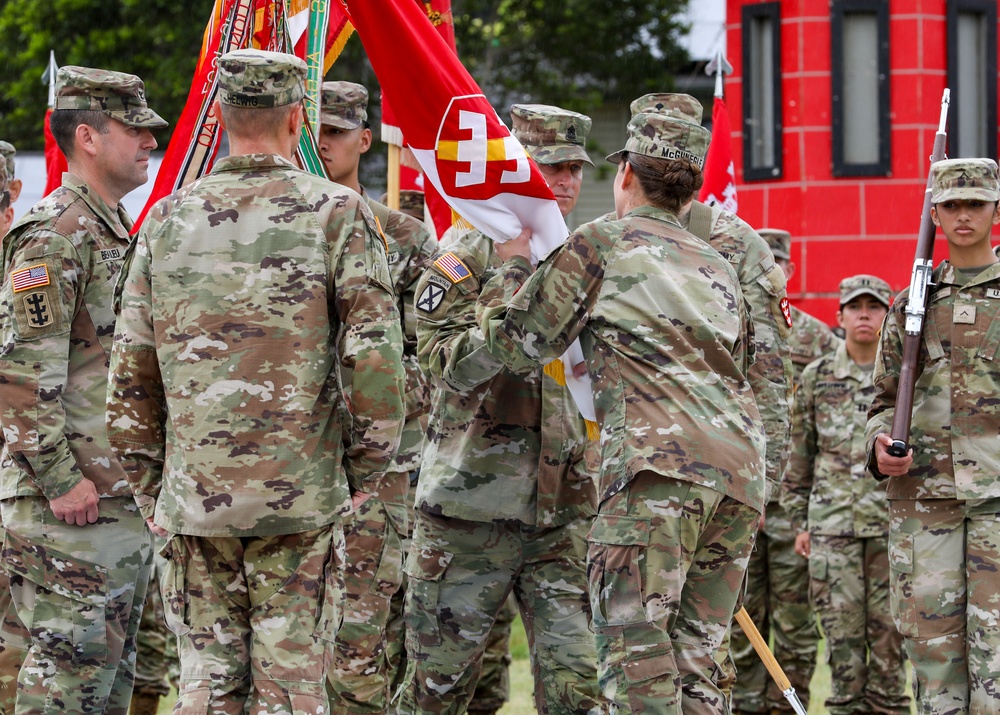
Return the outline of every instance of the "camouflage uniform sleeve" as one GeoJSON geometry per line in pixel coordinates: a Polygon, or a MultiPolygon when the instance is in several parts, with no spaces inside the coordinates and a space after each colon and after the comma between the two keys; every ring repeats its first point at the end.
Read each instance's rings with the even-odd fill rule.
{"type": "Polygon", "coordinates": [[[905,299],[901,296],[893,304],[882,325],[880,342],[876,358],[873,376],[875,391],[866,426],[865,443],[867,447],[867,469],[875,479],[882,480],[886,478],[877,468],[874,446],[875,437],[881,433],[890,433],[894,416],[902,356],[905,299]]]}
{"type": "Polygon", "coordinates": [[[405,418],[404,407],[405,374],[402,361],[404,339],[388,267],[384,244],[368,207],[358,202],[358,214],[342,230],[350,230],[350,236],[331,256],[335,310],[340,326],[337,354],[340,362],[340,376],[351,418],[351,431],[345,455],[345,472],[352,491],[378,492],[385,472],[397,450],[405,418]]]}
{"type": "Polygon", "coordinates": [[[604,277],[604,261],[596,242],[600,241],[599,230],[589,224],[570,236],[564,244],[549,255],[527,279],[528,262],[519,256],[505,263],[497,280],[502,279],[512,285],[524,282],[508,304],[489,305],[482,309],[481,324],[490,350],[512,369],[522,371],[536,367],[562,355],[583,330],[588,316],[597,298],[604,277]]]}
{"type": "Polygon", "coordinates": [[[803,373],[796,395],[792,415],[791,437],[792,451],[782,483],[780,500],[783,507],[787,510],[792,526],[796,533],[806,531],[808,526],[808,507],[814,479],[814,462],[817,452],[817,443],[813,395],[818,372],[816,363],[812,363],[803,373]]]}
{"type": "Polygon", "coordinates": [[[135,499],[144,518],[152,518],[161,484],[165,445],[166,405],[153,331],[147,230],[153,222],[151,218],[145,223],[123,265],[117,290],[118,314],[110,363],[106,419],[109,442],[124,469],[135,499]]]}
{"type": "Polygon", "coordinates": [[[83,477],[65,434],[67,416],[63,402],[63,394],[67,384],[72,320],[82,305],[87,286],[88,273],[76,248],[64,237],[40,228],[23,236],[12,249],[4,295],[13,295],[11,311],[7,318],[12,331],[8,351],[0,363],[3,385],[0,395],[0,407],[9,451],[50,502],[72,489],[83,477]],[[40,282],[43,265],[46,284],[35,286],[21,296],[12,292],[11,273],[33,267],[40,282]],[[52,317],[40,327],[33,327],[32,309],[40,315],[47,312],[52,317]],[[28,305],[29,298],[35,300],[33,307],[28,305]]]}
{"type": "Polygon", "coordinates": [[[417,288],[420,278],[430,265],[437,244],[422,223],[414,220],[415,228],[411,237],[414,250],[396,286],[402,318],[404,345],[404,367],[406,374],[406,385],[405,408],[408,421],[426,412],[429,399],[429,385],[417,355],[417,317],[415,307],[417,288]]]}
{"type": "Polygon", "coordinates": [[[449,245],[449,254],[461,261],[472,275],[456,283],[434,267],[427,270],[418,284],[418,353],[421,364],[433,380],[443,384],[447,389],[461,392],[473,389],[496,376],[504,364],[487,350],[484,337],[476,319],[476,309],[480,294],[480,282],[488,275],[486,270],[491,254],[490,244],[484,236],[467,234],[462,249],[456,244],[449,245]]]}

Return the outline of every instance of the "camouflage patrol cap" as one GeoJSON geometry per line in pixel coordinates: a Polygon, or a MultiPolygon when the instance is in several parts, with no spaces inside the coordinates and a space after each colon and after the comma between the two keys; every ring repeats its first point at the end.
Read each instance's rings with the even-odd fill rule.
{"type": "Polygon", "coordinates": [[[355,129],[363,125],[368,120],[367,107],[369,99],[369,92],[363,85],[346,81],[330,81],[322,83],[321,96],[321,124],[333,126],[342,129],[355,129]]]}
{"type": "Polygon", "coordinates": [[[674,116],[650,112],[643,112],[633,116],[628,125],[628,137],[624,149],[608,156],[607,160],[614,164],[618,164],[624,151],[666,160],[685,159],[703,167],[711,133],[699,124],[674,116]]]}
{"type": "Polygon", "coordinates": [[[16,153],[15,147],[7,141],[0,141],[0,156],[5,164],[8,180],[13,179],[15,175],[15,165],[14,160],[16,153]]]}
{"type": "Polygon", "coordinates": [[[169,124],[147,106],[143,81],[135,75],[107,70],[67,65],[59,68],[56,78],[55,101],[54,110],[90,110],[99,111],[129,126],[151,128],[165,127],[169,124]]]}
{"type": "Polygon", "coordinates": [[[537,163],[546,165],[574,161],[582,161],[594,165],[584,148],[585,142],[593,121],[585,115],[550,105],[532,104],[516,104],[511,107],[512,133],[524,147],[529,156],[537,163]]]}
{"type": "Polygon", "coordinates": [[[1000,201],[1000,180],[998,180],[998,165],[994,160],[987,158],[976,158],[972,159],[952,159],[935,162],[931,167],[932,177],[932,190],[931,201],[935,204],[945,201],[960,199],[976,199],[992,202],[1000,201]]]}
{"type": "Polygon", "coordinates": [[[307,65],[302,59],[290,54],[251,49],[243,49],[229,52],[218,59],[218,79],[220,90],[220,101],[224,104],[237,107],[270,108],[290,105],[305,97],[305,81],[307,73],[307,65]]]}
{"type": "Polygon", "coordinates": [[[650,93],[636,99],[630,105],[631,114],[634,115],[647,112],[665,114],[687,120],[701,125],[703,117],[703,106],[699,101],[690,95],[681,93],[650,93]]]}
{"type": "Polygon", "coordinates": [[[887,282],[873,275],[860,274],[843,279],[839,284],[840,296],[840,306],[843,306],[855,298],[862,295],[871,295],[888,308],[892,293],[891,288],[887,282]]]}
{"type": "Polygon", "coordinates": [[[774,258],[787,260],[791,259],[790,253],[791,235],[789,232],[781,229],[767,228],[762,228],[757,231],[759,235],[763,238],[770,248],[774,258]]]}
{"type": "Polygon", "coordinates": [[[0,161],[0,195],[8,191],[9,176],[7,170],[6,162],[0,161]]]}

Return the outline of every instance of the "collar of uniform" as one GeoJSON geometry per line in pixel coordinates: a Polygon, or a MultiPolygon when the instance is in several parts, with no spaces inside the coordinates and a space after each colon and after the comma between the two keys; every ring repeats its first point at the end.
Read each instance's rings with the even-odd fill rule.
{"type": "Polygon", "coordinates": [[[109,207],[98,194],[89,187],[85,182],[75,175],[69,172],[65,172],[62,177],[62,186],[78,195],[87,205],[108,227],[118,239],[129,241],[129,231],[132,226],[132,221],[124,208],[120,203],[113,208],[109,207]]]}
{"type": "Polygon", "coordinates": [[[280,168],[300,170],[292,161],[278,154],[248,154],[244,155],[228,156],[218,161],[213,168],[211,173],[232,172],[244,172],[250,170],[255,170],[275,168],[280,168]]]}
{"type": "Polygon", "coordinates": [[[853,379],[859,381],[863,376],[860,366],[850,358],[846,345],[846,341],[841,341],[837,347],[833,355],[834,364],[833,367],[833,374],[838,380],[853,379]]]}
{"type": "Polygon", "coordinates": [[[948,261],[944,261],[939,268],[938,273],[934,282],[941,285],[953,285],[959,287],[964,290],[975,286],[1000,280],[1000,263],[991,264],[976,276],[963,284],[958,274],[958,270],[948,261]]]}
{"type": "Polygon", "coordinates": [[[642,217],[647,217],[673,224],[678,227],[682,227],[679,218],[672,212],[650,205],[643,205],[634,208],[626,214],[623,218],[642,217]]]}

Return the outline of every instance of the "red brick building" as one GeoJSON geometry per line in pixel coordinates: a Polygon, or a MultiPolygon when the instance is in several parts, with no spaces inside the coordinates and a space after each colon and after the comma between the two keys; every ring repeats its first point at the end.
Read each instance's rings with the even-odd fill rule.
{"type": "MultiPolygon", "coordinates": [[[[948,156],[997,156],[998,21],[996,0],[727,0],[727,48],[735,71],[725,82],[725,95],[731,118],[740,215],[753,226],[784,228],[793,234],[792,258],[798,267],[788,289],[793,303],[831,324],[835,322],[838,282],[846,275],[864,272],[882,276],[897,290],[908,286],[933,139],[938,125],[943,89],[951,88],[948,156]]],[[[935,263],[946,255],[945,241],[939,234],[935,249],[935,263]]]]}

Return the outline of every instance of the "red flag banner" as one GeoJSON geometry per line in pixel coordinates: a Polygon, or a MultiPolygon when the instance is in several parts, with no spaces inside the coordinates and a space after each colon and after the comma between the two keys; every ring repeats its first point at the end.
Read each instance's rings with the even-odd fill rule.
{"type": "Polygon", "coordinates": [[[407,111],[396,116],[406,142],[424,173],[425,180],[435,187],[458,214],[495,241],[505,241],[518,235],[524,227],[532,230],[532,258],[539,259],[564,241],[569,232],[547,183],[447,43],[437,31],[421,5],[411,0],[346,0],[351,18],[385,94],[407,111]]]}
{"type": "Polygon", "coordinates": [[[718,204],[725,210],[735,213],[738,206],[734,166],[732,156],[731,133],[729,115],[723,98],[715,97],[713,107],[713,115],[712,138],[707,155],[704,170],[704,182],[699,194],[699,201],[708,204],[718,204]]]}
{"type": "Polygon", "coordinates": [[[51,107],[46,110],[44,121],[44,153],[46,172],[46,184],[43,196],[46,196],[61,185],[62,175],[68,168],[66,159],[56,143],[50,127],[50,116],[53,111],[51,107]]]}

